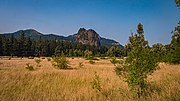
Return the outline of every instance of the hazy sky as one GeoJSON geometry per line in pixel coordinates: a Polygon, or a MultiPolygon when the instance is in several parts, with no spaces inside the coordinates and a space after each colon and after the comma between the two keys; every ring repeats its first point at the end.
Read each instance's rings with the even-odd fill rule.
{"type": "Polygon", "coordinates": [[[124,45],[128,42],[128,38],[131,34],[131,32],[136,32],[136,25],[140,22],[144,25],[145,35],[146,39],[149,41],[150,45],[157,43],[169,44],[171,37],[171,32],[177,24],[180,17],[180,11],[175,5],[174,0],[0,0],[0,33],[13,32],[22,29],[35,29],[43,33],[52,33],[65,36],[76,33],[79,28],[83,27],[87,29],[94,29],[101,36],[107,38],[111,38],[119,42],[124,45]]]}

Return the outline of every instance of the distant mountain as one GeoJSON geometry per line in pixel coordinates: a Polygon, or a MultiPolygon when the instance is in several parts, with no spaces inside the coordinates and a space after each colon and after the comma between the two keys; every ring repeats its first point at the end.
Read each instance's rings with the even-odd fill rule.
{"type": "Polygon", "coordinates": [[[68,37],[52,34],[43,34],[33,29],[21,30],[18,31],[13,33],[8,33],[0,34],[1,35],[5,35],[7,37],[11,37],[9,36],[14,35],[15,38],[18,38],[21,34],[22,33],[24,32],[25,33],[25,37],[29,37],[33,40],[37,40],[41,38],[41,39],[54,40],[61,40],[73,42],[79,42],[83,44],[86,44],[98,46],[105,46],[109,48],[110,47],[113,45],[116,45],[120,47],[120,48],[124,47],[118,42],[111,39],[107,39],[99,36],[100,35],[95,32],[95,31],[91,29],[87,30],[83,28],[80,28],[77,34],[75,34],[67,36],[68,37]]]}

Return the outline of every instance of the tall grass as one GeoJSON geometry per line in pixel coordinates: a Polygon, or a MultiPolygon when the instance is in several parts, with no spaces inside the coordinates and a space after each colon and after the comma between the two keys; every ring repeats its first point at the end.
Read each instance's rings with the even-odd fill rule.
{"type": "MultiPolygon", "coordinates": [[[[97,62],[97,63],[93,65],[89,64],[89,61],[84,59],[78,59],[76,58],[72,59],[68,59],[72,68],[78,68],[80,69],[75,69],[67,71],[68,70],[58,70],[54,68],[51,63],[47,60],[43,60],[41,64],[43,68],[39,68],[38,70],[31,72],[26,70],[24,67],[27,63],[34,65],[36,65],[35,61],[28,59],[23,58],[22,60],[12,59],[8,61],[0,59],[0,66],[0,101],[20,101],[24,100],[29,101],[45,100],[52,101],[56,100],[61,101],[135,101],[139,99],[133,98],[132,94],[129,89],[126,83],[114,73],[114,65],[108,60],[101,60],[97,62]],[[96,71],[98,75],[99,80],[100,80],[99,84],[101,88],[100,92],[98,92],[92,88],[92,81],[97,79],[93,71],[96,71]],[[80,62],[83,62],[83,65],[87,68],[80,68],[79,65],[80,62]]],[[[146,101],[179,101],[180,99],[179,94],[180,96],[180,65],[171,65],[163,64],[165,65],[160,65],[160,69],[147,78],[152,82],[150,88],[150,96],[144,97],[139,100],[146,101]]]]}

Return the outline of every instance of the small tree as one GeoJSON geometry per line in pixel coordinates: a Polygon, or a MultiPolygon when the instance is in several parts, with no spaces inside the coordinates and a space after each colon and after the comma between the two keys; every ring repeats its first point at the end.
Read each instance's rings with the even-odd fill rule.
{"type": "Polygon", "coordinates": [[[62,55],[57,55],[54,57],[53,58],[54,63],[55,61],[54,66],[55,66],[60,69],[68,69],[69,65],[68,67],[68,61],[66,60],[66,56],[65,58],[63,51],[61,54],[62,55]]]}
{"type": "Polygon", "coordinates": [[[140,96],[146,93],[145,92],[147,88],[147,76],[151,74],[152,73],[156,70],[156,59],[151,55],[152,53],[148,45],[148,41],[145,40],[143,33],[144,33],[143,29],[143,25],[139,23],[137,31],[139,33],[137,34],[131,34],[133,35],[129,37],[129,43],[128,43],[132,50],[129,52],[127,57],[125,61],[118,65],[115,70],[118,75],[124,77],[126,82],[127,82],[132,91],[136,92],[135,93],[138,97],[138,98],[142,97],[140,96]]]}

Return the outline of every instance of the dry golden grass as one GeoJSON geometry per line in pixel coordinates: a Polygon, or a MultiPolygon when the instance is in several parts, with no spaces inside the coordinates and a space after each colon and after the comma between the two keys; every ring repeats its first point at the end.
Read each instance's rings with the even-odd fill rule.
{"type": "MultiPolygon", "coordinates": [[[[114,71],[114,66],[109,60],[105,60],[95,61],[95,64],[90,64],[89,61],[82,58],[68,58],[69,64],[72,69],[66,70],[60,70],[53,67],[51,62],[46,59],[40,59],[43,61],[40,63],[41,67],[36,67],[35,59],[29,59],[25,58],[21,59],[17,58],[13,58],[10,60],[4,58],[0,60],[0,100],[5,101],[22,101],[27,100],[25,101],[47,100],[52,101],[56,100],[61,101],[104,101],[108,100],[109,101],[133,101],[135,100],[132,95],[128,88],[127,84],[116,75],[114,71]],[[92,88],[92,81],[94,77],[95,71],[99,75],[102,91],[98,92],[92,88]],[[29,71],[25,68],[27,62],[34,66],[35,70],[33,71],[29,71]],[[79,68],[79,63],[83,63],[83,67],[79,68]]],[[[169,100],[173,101],[180,100],[180,65],[170,65],[162,63],[160,65],[160,69],[156,71],[153,75],[149,76],[148,79],[151,83],[152,93],[151,97],[143,98],[141,100],[146,100],[153,101],[151,100],[160,101],[165,100],[169,101],[169,100]]]]}

